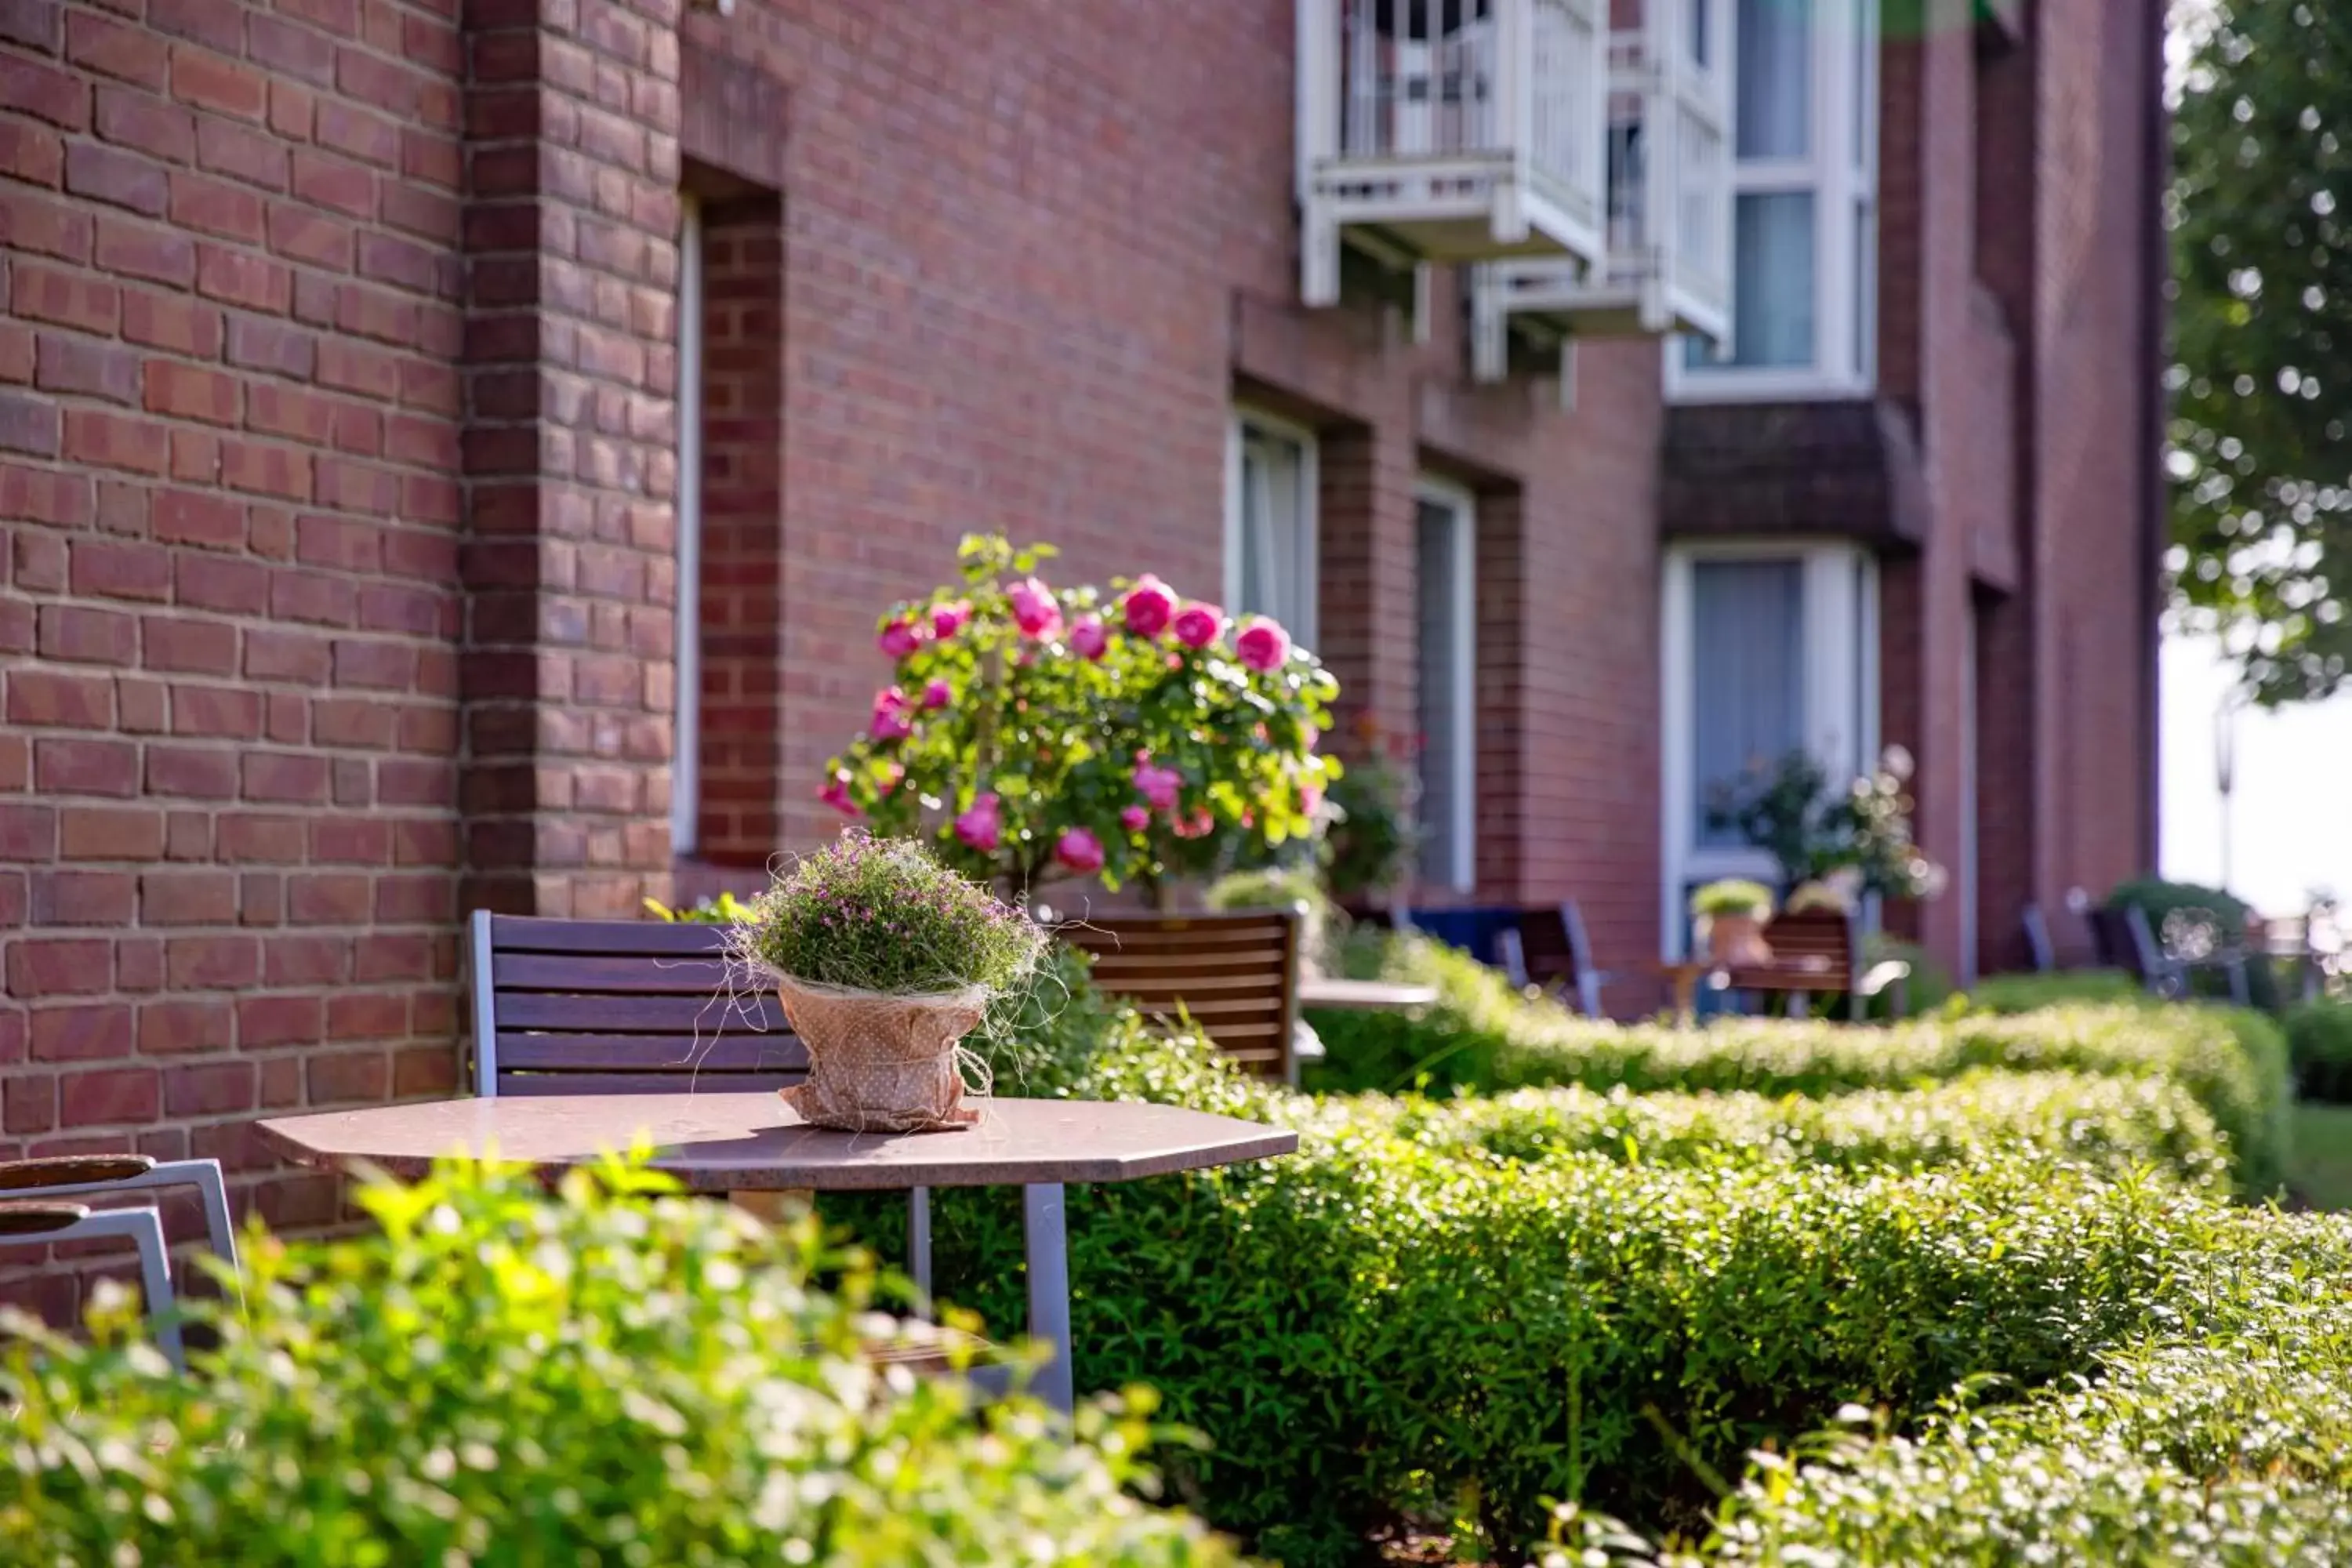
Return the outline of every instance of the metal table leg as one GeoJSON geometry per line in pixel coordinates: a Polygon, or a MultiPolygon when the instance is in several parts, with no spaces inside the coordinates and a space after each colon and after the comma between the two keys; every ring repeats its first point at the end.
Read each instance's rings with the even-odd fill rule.
{"type": "Polygon", "coordinates": [[[1064,1187],[1058,1184],[1024,1186],[1024,1230],[1027,1265],[1028,1327],[1031,1336],[1045,1342],[1052,1357],[1038,1374],[1034,1391],[1050,1405],[1067,1415],[1075,1405],[1064,1187]]]}
{"type": "Polygon", "coordinates": [[[929,1316],[932,1293],[931,1236],[929,1196],[928,1188],[915,1187],[908,1192],[908,1270],[919,1294],[919,1315],[929,1316]]]}

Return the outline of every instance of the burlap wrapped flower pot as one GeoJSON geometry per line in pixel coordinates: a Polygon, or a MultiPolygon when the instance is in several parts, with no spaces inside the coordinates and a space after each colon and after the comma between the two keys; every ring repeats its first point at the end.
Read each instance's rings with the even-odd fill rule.
{"type": "Polygon", "coordinates": [[[775,978],[781,1004],[811,1059],[806,1080],[782,1091],[782,1098],[811,1125],[854,1131],[904,1132],[961,1129],[980,1120],[976,1100],[988,1093],[984,1068],[959,1042],[982,1021],[989,994],[984,986],[932,994],[889,994],[819,984],[780,974],[775,978]],[[979,1073],[979,1081],[967,1083],[967,1064],[979,1073]]]}

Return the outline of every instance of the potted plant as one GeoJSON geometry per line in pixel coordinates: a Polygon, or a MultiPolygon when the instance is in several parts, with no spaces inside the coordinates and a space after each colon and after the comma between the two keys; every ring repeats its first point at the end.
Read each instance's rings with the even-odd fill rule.
{"type": "Polygon", "coordinates": [[[1773,953],[1762,937],[1762,924],[1772,913],[1772,895],[1761,883],[1732,878],[1706,884],[1693,893],[1691,903],[1698,942],[1709,960],[1727,966],[1754,967],[1770,963],[1773,953]]]}
{"type": "Polygon", "coordinates": [[[950,866],[991,881],[1008,898],[1026,899],[1055,879],[1087,879],[1113,890],[1132,880],[1163,902],[1171,881],[1285,857],[1318,834],[1326,789],[1341,775],[1339,763],[1317,751],[1338,685],[1310,653],[1264,616],[1233,623],[1217,605],[1185,599],[1149,573],[1103,590],[1045,582],[1051,546],[1013,547],[1002,536],[963,540],[959,584],[885,613],[877,643],[892,663],[892,682],[877,693],[866,732],[827,763],[820,799],[879,833],[923,839],[950,866]]]}
{"type": "Polygon", "coordinates": [[[784,1011],[810,1056],[809,1076],[782,1095],[810,1124],[861,1131],[940,1131],[971,1124],[980,1112],[965,1100],[988,1093],[987,1069],[959,1043],[981,1023],[992,998],[1021,981],[1038,960],[1045,936],[1027,917],[937,860],[919,844],[852,831],[802,859],[750,904],[747,920],[732,928],[729,948],[740,969],[775,986],[784,1011]]]}

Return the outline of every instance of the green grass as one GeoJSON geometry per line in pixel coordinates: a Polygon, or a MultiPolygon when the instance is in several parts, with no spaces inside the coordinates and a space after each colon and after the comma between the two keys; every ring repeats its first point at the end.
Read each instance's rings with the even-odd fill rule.
{"type": "Polygon", "coordinates": [[[2352,1210],[2352,1106],[2304,1102],[2294,1106],[2294,1151],[2289,1169],[2289,1185],[2316,1209],[2352,1210]]]}

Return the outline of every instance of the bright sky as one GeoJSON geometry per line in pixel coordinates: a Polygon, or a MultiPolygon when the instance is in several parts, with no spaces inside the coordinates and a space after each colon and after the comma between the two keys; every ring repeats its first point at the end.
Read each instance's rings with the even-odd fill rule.
{"type": "MultiPolygon", "coordinates": [[[[2233,836],[2231,889],[2267,915],[2298,914],[2315,885],[2352,899],[2352,692],[2323,703],[2295,705],[2274,711],[2247,709],[2236,717],[2234,787],[2229,818],[2233,836]]],[[[2171,636],[2164,643],[2161,665],[2161,862],[2166,876],[2211,885],[2221,883],[2222,811],[2216,779],[2216,712],[2231,681],[2210,638],[2171,636]]]]}

